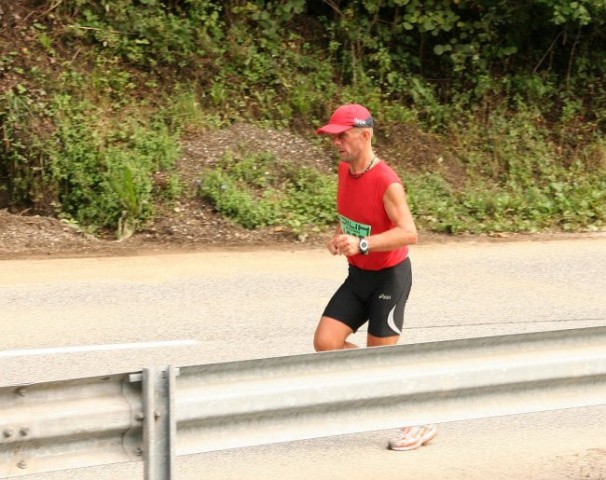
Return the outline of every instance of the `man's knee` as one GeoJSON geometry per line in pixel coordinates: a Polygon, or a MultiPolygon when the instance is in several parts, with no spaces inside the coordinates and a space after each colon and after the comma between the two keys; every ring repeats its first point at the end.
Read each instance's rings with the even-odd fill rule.
{"type": "Polygon", "coordinates": [[[314,339],[314,348],[316,352],[338,350],[346,348],[351,348],[347,341],[348,334],[344,336],[329,330],[323,329],[318,329],[315,334],[314,339]]]}
{"type": "Polygon", "coordinates": [[[316,333],[314,337],[314,348],[316,352],[335,350],[343,348],[343,342],[338,340],[334,338],[331,338],[327,336],[316,333]]]}
{"type": "Polygon", "coordinates": [[[347,341],[347,339],[352,332],[351,328],[345,324],[339,321],[329,317],[323,316],[319,323],[314,336],[314,347],[316,352],[334,350],[339,350],[345,348],[349,348],[347,341]]]}

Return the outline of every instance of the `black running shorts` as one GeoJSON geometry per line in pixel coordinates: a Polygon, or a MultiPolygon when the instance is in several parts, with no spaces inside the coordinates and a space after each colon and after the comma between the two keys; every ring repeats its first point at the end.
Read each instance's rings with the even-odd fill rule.
{"type": "Polygon", "coordinates": [[[402,263],[389,268],[377,271],[364,270],[349,264],[349,275],[333,296],[324,310],[323,315],[337,320],[347,325],[355,332],[368,320],[368,333],[376,337],[387,337],[401,334],[403,324],[405,307],[412,284],[411,265],[410,259],[406,258],[402,263]]]}

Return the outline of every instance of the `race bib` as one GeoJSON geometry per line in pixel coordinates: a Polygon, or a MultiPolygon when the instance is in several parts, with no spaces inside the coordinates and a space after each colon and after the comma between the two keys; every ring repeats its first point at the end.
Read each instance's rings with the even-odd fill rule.
{"type": "Polygon", "coordinates": [[[365,237],[370,236],[371,232],[371,226],[359,223],[349,219],[347,217],[340,215],[340,222],[343,233],[354,236],[359,237],[365,237]]]}

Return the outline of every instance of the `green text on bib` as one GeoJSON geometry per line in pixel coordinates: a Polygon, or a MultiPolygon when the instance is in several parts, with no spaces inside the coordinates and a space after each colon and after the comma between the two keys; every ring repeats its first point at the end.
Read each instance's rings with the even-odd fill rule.
{"type": "Polygon", "coordinates": [[[341,215],[340,218],[341,227],[344,234],[353,235],[357,237],[365,237],[371,235],[371,226],[362,224],[349,219],[341,215]]]}

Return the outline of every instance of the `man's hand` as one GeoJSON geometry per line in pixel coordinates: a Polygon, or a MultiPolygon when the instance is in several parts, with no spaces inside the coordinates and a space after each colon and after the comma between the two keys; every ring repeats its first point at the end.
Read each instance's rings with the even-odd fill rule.
{"type": "Polygon", "coordinates": [[[336,255],[340,254],[340,252],[336,244],[336,240],[340,235],[336,234],[332,237],[331,237],[327,243],[327,248],[332,255],[336,255]]]}
{"type": "Polygon", "coordinates": [[[329,242],[327,246],[332,255],[342,254],[347,256],[351,256],[359,254],[359,243],[360,239],[354,235],[337,234],[332,237],[329,242]]]}

